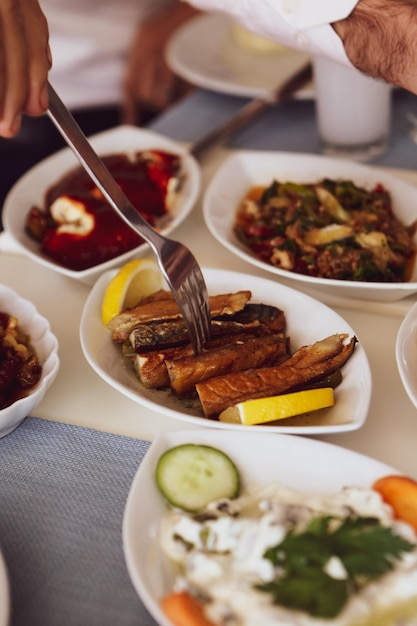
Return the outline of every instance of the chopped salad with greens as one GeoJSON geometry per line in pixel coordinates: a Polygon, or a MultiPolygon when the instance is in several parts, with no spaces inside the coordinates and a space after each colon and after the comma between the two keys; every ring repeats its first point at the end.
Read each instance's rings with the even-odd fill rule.
{"type": "Polygon", "coordinates": [[[305,184],[274,181],[267,187],[253,187],[244,198],[237,212],[234,229],[238,239],[262,261],[284,270],[321,278],[370,282],[407,282],[410,278],[415,260],[416,246],[413,240],[417,223],[406,226],[394,215],[390,193],[379,183],[371,191],[360,187],[349,180],[334,180],[326,178],[317,183],[305,184]]]}

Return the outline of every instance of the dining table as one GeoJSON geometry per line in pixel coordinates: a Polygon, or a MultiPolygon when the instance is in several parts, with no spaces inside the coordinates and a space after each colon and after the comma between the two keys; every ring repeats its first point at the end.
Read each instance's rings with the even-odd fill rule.
{"type": "MultiPolygon", "coordinates": [[[[123,551],[122,534],[123,515],[131,483],[155,436],[170,429],[194,430],[197,440],[199,428],[145,407],[108,385],[88,364],[82,352],[79,336],[80,318],[91,287],[38,264],[18,250],[6,231],[0,234],[0,281],[31,301],[49,321],[59,343],[60,368],[56,379],[37,409],[13,432],[0,440],[0,549],[7,567],[10,601],[10,626],[152,626],[156,624],[135,591],[128,574],[123,551]]],[[[392,302],[348,299],[329,292],[311,291],[297,282],[297,287],[333,308],[352,326],[368,357],[372,374],[372,394],[368,417],[362,427],[357,430],[313,437],[372,457],[417,480],[417,413],[404,388],[396,365],[396,340],[400,325],[417,298],[417,294],[392,302]]],[[[234,151],[253,150],[320,154],[321,146],[317,128],[314,98],[298,98],[270,107],[224,143],[214,146],[200,157],[201,193],[193,211],[172,235],[191,249],[202,267],[236,271],[277,282],[281,279],[240,259],[217,242],[204,224],[202,206],[204,191],[217,170],[234,151]]],[[[248,98],[197,88],[158,117],[147,127],[188,147],[245,105],[248,98]]],[[[393,90],[392,129],[386,152],[369,165],[417,185],[417,96],[397,88],[393,90]]]]}

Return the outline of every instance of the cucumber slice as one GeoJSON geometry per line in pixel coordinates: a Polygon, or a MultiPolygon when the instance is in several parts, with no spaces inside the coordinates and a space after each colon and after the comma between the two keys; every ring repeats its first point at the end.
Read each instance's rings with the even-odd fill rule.
{"type": "Polygon", "coordinates": [[[221,498],[234,498],[238,496],[240,487],[240,479],[238,470],[230,458],[223,452],[210,446],[195,444],[182,444],[168,450],[159,457],[156,469],[156,483],[165,500],[172,506],[191,512],[199,511],[212,501],[221,498]]]}

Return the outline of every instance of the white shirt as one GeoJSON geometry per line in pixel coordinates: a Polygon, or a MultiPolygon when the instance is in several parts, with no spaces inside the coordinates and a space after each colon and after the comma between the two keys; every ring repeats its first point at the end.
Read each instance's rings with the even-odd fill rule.
{"type": "Polygon", "coordinates": [[[213,11],[226,13],[242,25],[258,34],[279,42],[290,47],[302,50],[308,53],[326,56],[350,66],[351,64],[345,53],[341,40],[330,25],[334,21],[348,17],[359,0],[186,0],[192,5],[206,11],[213,11]]]}
{"type": "Polygon", "coordinates": [[[72,109],[97,105],[116,104],[121,101],[121,82],[125,66],[126,56],[136,29],[139,23],[173,0],[39,0],[48,22],[53,63],[49,80],[66,104],[72,109]]]}

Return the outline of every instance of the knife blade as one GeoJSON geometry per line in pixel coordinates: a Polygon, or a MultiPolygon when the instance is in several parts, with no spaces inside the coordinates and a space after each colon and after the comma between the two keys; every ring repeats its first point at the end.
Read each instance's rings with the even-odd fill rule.
{"type": "Polygon", "coordinates": [[[265,97],[252,99],[225,122],[214,129],[195,142],[189,149],[189,153],[196,158],[200,158],[203,154],[216,145],[224,143],[231,135],[250,123],[265,110],[272,106],[288,100],[299,90],[312,80],[313,71],[311,63],[307,63],[275,89],[271,90],[265,97]]]}

